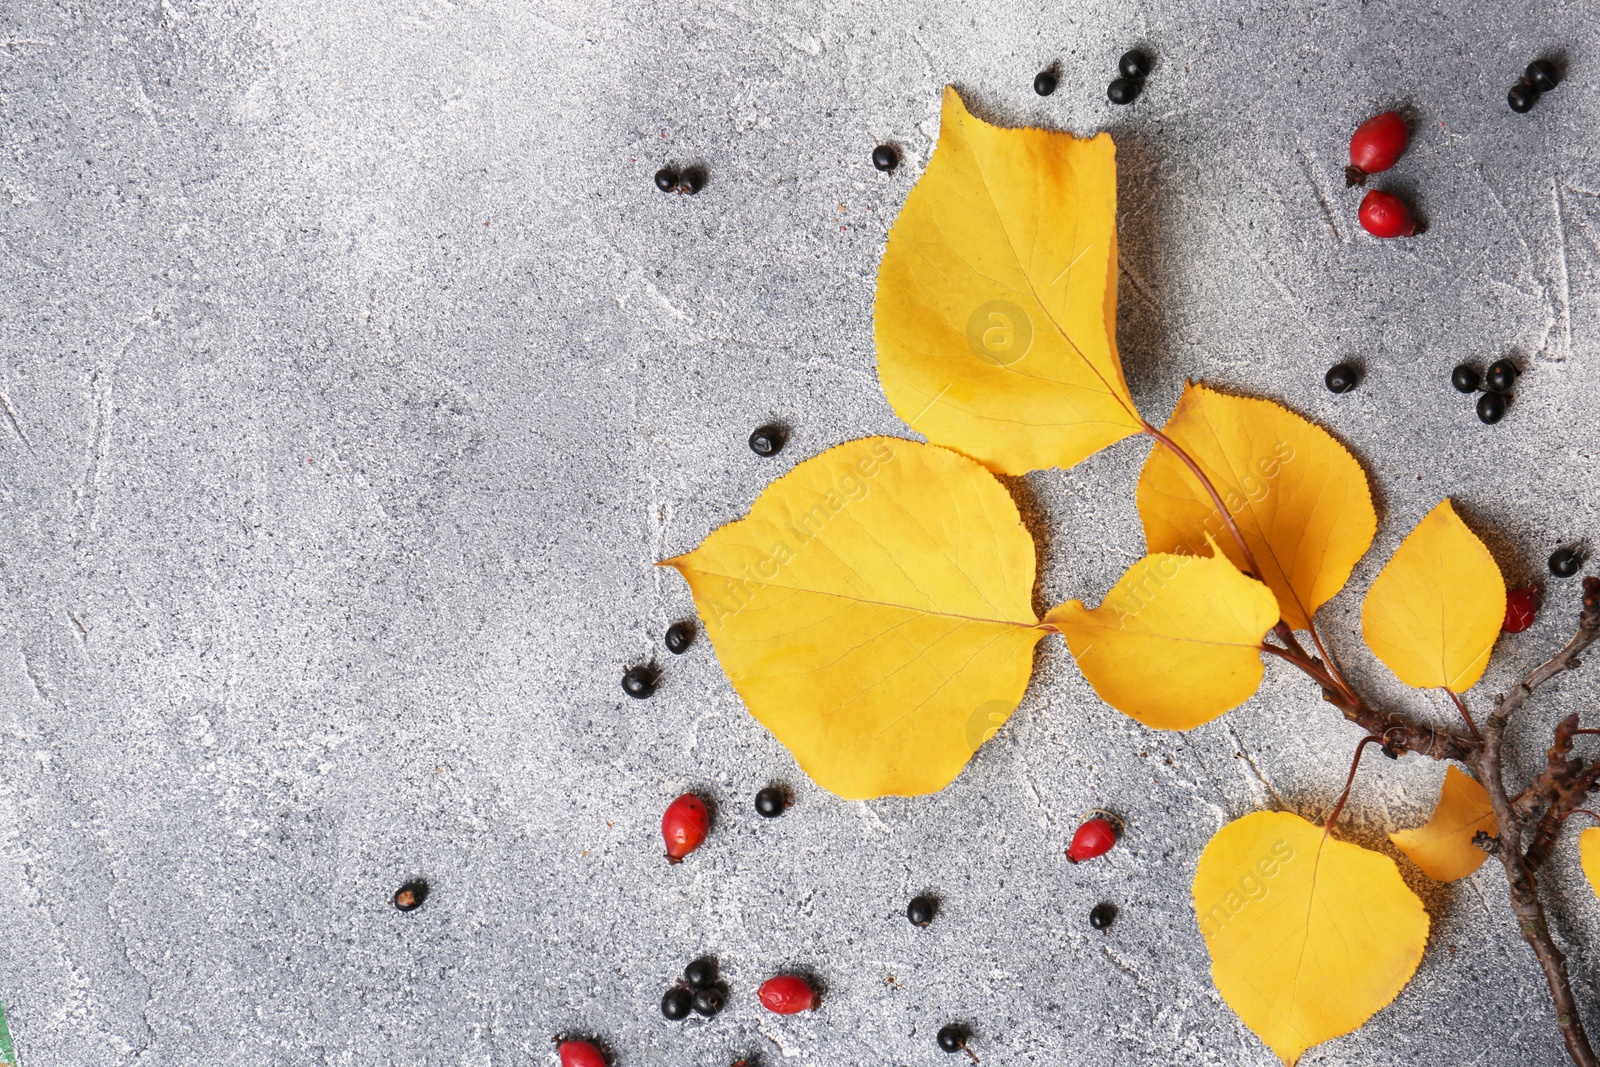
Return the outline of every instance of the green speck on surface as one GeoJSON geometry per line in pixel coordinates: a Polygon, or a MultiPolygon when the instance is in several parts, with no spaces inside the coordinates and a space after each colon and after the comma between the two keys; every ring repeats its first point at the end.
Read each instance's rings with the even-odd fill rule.
{"type": "Polygon", "coordinates": [[[0,1005],[0,1067],[17,1067],[17,1062],[12,1041],[3,1007],[0,1005]]]}

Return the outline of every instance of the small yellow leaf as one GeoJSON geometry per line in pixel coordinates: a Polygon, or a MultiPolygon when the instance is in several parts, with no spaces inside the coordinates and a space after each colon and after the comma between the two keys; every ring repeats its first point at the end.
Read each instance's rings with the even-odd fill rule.
{"type": "Polygon", "coordinates": [[[1498,837],[1498,824],[1486,790],[1475,780],[1451,764],[1447,770],[1439,801],[1434,814],[1424,826],[1390,834],[1391,841],[1432,879],[1445,882],[1459,879],[1474,873],[1487,857],[1485,852],[1473,844],[1473,838],[1481,830],[1498,837]]]}
{"type": "Polygon", "coordinates": [[[1584,830],[1580,836],[1580,859],[1583,870],[1597,896],[1600,896],[1600,827],[1591,827],[1584,830]]]}
{"type": "Polygon", "coordinates": [[[716,530],[695,551],[665,562],[685,576],[723,667],[752,714],[772,731],[817,783],[846,799],[934,792],[948,784],[1021,700],[1032,670],[1034,647],[1046,631],[1038,625],[1031,603],[1036,561],[1035,546],[1008,491],[980,464],[946,449],[892,438],[870,438],[841,445],[794,468],[763,491],[746,518],[716,530]]]}
{"type": "Polygon", "coordinates": [[[891,406],[911,427],[934,442],[973,456],[996,471],[1014,474],[1052,466],[1068,467],[1143,428],[1124,379],[1114,340],[1117,289],[1115,148],[1108,134],[1084,141],[1056,131],[996,128],[972,116],[954,90],[946,88],[937,149],[892,227],[878,277],[874,324],[881,382],[891,406]]]}
{"type": "MultiPolygon", "coordinates": [[[[1283,620],[1296,629],[1306,629],[1314,612],[1344,586],[1355,564],[1369,548],[1377,526],[1367,476],[1351,453],[1325,430],[1274,402],[1227,395],[1202,385],[1190,384],[1162,433],[1186,450],[1210,479],[1233,517],[1281,608],[1283,620]]],[[[1242,570],[1247,565],[1221,515],[1199,481],[1167,446],[1155,445],[1140,476],[1136,497],[1149,552],[1197,551],[1210,535],[1242,570]]]]}
{"type": "Polygon", "coordinates": [[[1132,565],[1097,608],[1090,610],[1074,600],[1053,609],[1045,619],[1063,634],[1086,679],[1106,702],[1150,727],[1187,730],[1212,719],[1250,698],[1261,682],[1263,668],[1259,650],[1263,636],[1278,620],[1278,608],[1268,587],[1241,574],[1213,545],[1212,557],[1166,554],[1149,556],[1132,565]]]}
{"type": "Polygon", "coordinates": [[[1460,694],[1480,680],[1505,617],[1506,591],[1502,575],[1486,545],[1460,520],[1448,499],[1440,504],[1407,536],[1369,589],[1362,611],[1363,634],[1369,649],[1405,683],[1418,688],[1445,688],[1460,694]]]}
{"type": "Polygon", "coordinates": [[[1192,889],[1199,925],[1211,955],[1213,980],[1222,996],[1239,1016],[1286,1064],[1293,1065],[1306,1049],[1356,1029],[1396,997],[1418,967],[1427,938],[1430,918],[1389,858],[1325,835],[1322,829],[1293,814],[1260,811],[1226,825],[1210,840],[1200,859],[1192,889]]]}

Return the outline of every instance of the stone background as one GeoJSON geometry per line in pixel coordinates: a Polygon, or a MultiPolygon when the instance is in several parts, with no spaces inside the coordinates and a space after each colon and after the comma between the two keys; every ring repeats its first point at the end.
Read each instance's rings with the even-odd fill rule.
{"type": "MultiPolygon", "coordinates": [[[[1185,736],[1150,732],[1102,705],[1055,642],[1019,712],[951,787],[934,797],[844,804],[805,782],[784,750],[743,711],[705,642],[670,663],[654,700],[627,701],[617,681],[691,605],[680,579],[650,566],[739,515],[775,474],[839,441],[905,432],[875,383],[870,302],[886,229],[934,144],[940,87],[952,82],[992,119],[1116,134],[1121,158],[1121,346],[1140,407],[1159,422],[1189,377],[1280,399],[1339,433],[1369,465],[1382,512],[1378,540],[1324,627],[1359,679],[1421,713],[1449,719],[1441,700],[1404,691],[1358,642],[1359,597],[1402,535],[1442,497],[1453,494],[1520,585],[1559,543],[1596,545],[1600,160],[1594,6],[1566,0],[1528,12],[1495,2],[850,3],[439,0],[14,0],[0,9],[0,980],[23,1066],[550,1064],[555,1032],[599,1034],[622,1066],[949,1064],[932,1039],[945,1021],[968,1022],[985,1065],[1274,1064],[1213,991],[1186,888],[1202,845],[1226,819],[1273,804],[1315,816],[1337,795],[1357,733],[1276,665],[1249,705],[1185,736]],[[1340,173],[1353,126],[1390,105],[1412,115],[1413,147],[1383,185],[1409,194],[1430,227],[1424,237],[1382,244],[1361,233],[1340,173]],[[665,1024],[655,1004],[682,964],[705,950],[720,955],[735,1002],[715,1021],[665,1024]],[[1486,428],[1446,382],[1451,365],[1509,353],[1527,367],[1506,421],[1486,428]],[[688,787],[722,806],[713,845],[672,870],[659,857],[659,812],[688,787]],[[1070,869],[1060,854],[1080,812],[1103,803],[1126,812],[1130,833],[1109,861],[1070,869]],[[754,986],[778,968],[812,969],[828,988],[820,1014],[780,1020],[754,1006],[754,986]],[[1572,77],[1527,116],[1509,113],[1503,94],[1529,58],[1562,54],[1572,77]],[[1119,53],[1138,43],[1157,57],[1144,97],[1121,110],[1103,99],[1119,53]],[[698,197],[662,197],[649,175],[667,161],[704,163],[711,181],[698,197]],[[776,461],[753,457],[744,437],[773,416],[795,431],[776,461]],[[756,820],[749,797],[774,779],[798,794],[785,819],[756,820]],[[412,874],[435,886],[421,912],[398,915],[387,897],[412,874]],[[1366,368],[1357,392],[1332,397],[1322,371],[1353,356],[1366,368]],[[902,908],[921,889],[943,897],[939,922],[915,932],[902,908]],[[887,177],[867,157],[887,139],[907,161],[887,177]],[[1102,898],[1123,908],[1106,935],[1085,920],[1102,898]],[[1035,97],[1032,74],[1059,60],[1060,91],[1035,97]]],[[[1561,1065],[1551,1008],[1492,867],[1442,889],[1402,862],[1435,920],[1420,976],[1363,1030],[1307,1053],[1306,1065],[1561,1065]]],[[[1017,482],[1040,527],[1044,600],[1099,596],[1143,549],[1131,489],[1146,446],[1131,440],[1080,465],[1017,482]]],[[[1369,760],[1352,799],[1350,834],[1371,846],[1431,811],[1442,767],[1369,760]]],[[[1567,842],[1547,881],[1592,1025],[1600,1022],[1600,915],[1567,842]]],[[[1578,583],[1549,581],[1547,614],[1503,650],[1472,698],[1481,706],[1565,638],[1578,583]]],[[[1518,757],[1531,766],[1561,714],[1595,706],[1592,670],[1535,703],[1518,757]]]]}

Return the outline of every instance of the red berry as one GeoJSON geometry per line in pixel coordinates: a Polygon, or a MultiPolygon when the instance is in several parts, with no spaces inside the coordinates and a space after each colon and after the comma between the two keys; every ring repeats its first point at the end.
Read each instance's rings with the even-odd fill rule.
{"type": "Polygon", "coordinates": [[[709,814],[704,802],[692,794],[684,794],[673,801],[666,810],[662,819],[662,831],[666,846],[666,853],[670,863],[676,864],[704,842],[709,826],[709,814]]]}
{"type": "Polygon", "coordinates": [[[1383,238],[1410,237],[1415,233],[1415,224],[1404,202],[1389,193],[1375,190],[1368,192],[1361,203],[1358,214],[1359,220],[1364,229],[1375,237],[1383,238]]]}
{"type": "Polygon", "coordinates": [[[561,1067],[607,1067],[605,1057],[595,1045],[587,1041],[574,1040],[560,1042],[558,1049],[561,1067]]]}
{"type": "Polygon", "coordinates": [[[770,1011],[783,1016],[813,1009],[815,1005],[815,992],[804,978],[792,975],[780,975],[770,979],[759,988],[758,995],[761,1004],[770,1011]]]}
{"type": "Polygon", "coordinates": [[[1115,817],[1103,812],[1096,812],[1082,822],[1076,832],[1066,854],[1070,862],[1074,864],[1103,855],[1113,847],[1120,836],[1120,826],[1115,817]]]}
{"type": "Polygon", "coordinates": [[[1408,142],[1408,129],[1403,119],[1396,112],[1390,111],[1377,115],[1363,123],[1352,136],[1349,149],[1351,165],[1346,172],[1348,185],[1364,184],[1367,175],[1385,171],[1392,167],[1404,151],[1408,142]]]}
{"type": "Polygon", "coordinates": [[[1535,620],[1539,606],[1539,594],[1536,586],[1530,585],[1508,591],[1507,604],[1502,630],[1508,633],[1520,633],[1527,629],[1535,620]]]}

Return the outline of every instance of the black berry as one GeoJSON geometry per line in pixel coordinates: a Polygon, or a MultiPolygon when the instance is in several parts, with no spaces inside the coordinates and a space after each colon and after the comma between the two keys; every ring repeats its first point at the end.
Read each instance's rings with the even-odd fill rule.
{"type": "Polygon", "coordinates": [[[965,1050],[968,1036],[967,1031],[958,1025],[948,1025],[941,1028],[937,1034],[937,1042],[940,1049],[948,1053],[960,1052],[965,1050]]]}
{"type": "Polygon", "coordinates": [[[781,787],[770,786],[759,790],[755,797],[755,807],[758,814],[765,818],[775,818],[782,815],[789,805],[789,800],[787,794],[781,787]]]}
{"type": "Polygon", "coordinates": [[[1466,364],[1462,364],[1455,367],[1452,372],[1451,379],[1452,386],[1459,392],[1467,394],[1477,391],[1480,383],[1480,375],[1476,369],[1466,364]]]}
{"type": "Polygon", "coordinates": [[[1110,102],[1117,105],[1124,105],[1131,104],[1138,97],[1141,87],[1141,83],[1135,80],[1120,77],[1113,80],[1109,85],[1107,91],[1107,97],[1110,102]]]}
{"type": "Polygon", "coordinates": [[[627,695],[636,699],[644,699],[650,697],[656,689],[658,680],[655,670],[651,666],[639,665],[626,670],[622,680],[622,688],[627,695]]]}
{"type": "Polygon", "coordinates": [[[1094,907],[1090,912],[1089,919],[1091,926],[1097,930],[1106,930],[1114,921],[1118,910],[1115,905],[1108,902],[1102,902],[1094,907]]]}
{"type": "Polygon", "coordinates": [[[692,622],[684,621],[678,621],[669,626],[665,634],[664,643],[668,650],[674,654],[682,654],[687,651],[692,644],[696,635],[696,627],[692,622]]]}
{"type": "Polygon", "coordinates": [[[697,168],[688,168],[680,173],[677,185],[677,191],[682,194],[693,195],[697,193],[704,187],[706,179],[705,172],[697,168]]]}
{"type": "Polygon", "coordinates": [[[786,432],[782,427],[768,424],[759,427],[750,434],[749,446],[756,454],[766,457],[776,456],[782,449],[786,441],[786,432]]]}
{"type": "Polygon", "coordinates": [[[697,990],[693,995],[692,1006],[693,1010],[701,1016],[710,1017],[714,1016],[721,1011],[725,1003],[725,998],[722,992],[713,986],[697,990]]]}
{"type": "Polygon", "coordinates": [[[1325,374],[1325,384],[1328,389],[1338,395],[1350,391],[1356,387],[1357,381],[1357,373],[1351,365],[1344,363],[1333,365],[1325,374]]]}
{"type": "Polygon", "coordinates": [[[1498,393],[1509,393],[1514,386],[1516,378],[1519,372],[1514,363],[1508,359],[1500,359],[1490,365],[1484,377],[1485,387],[1490,391],[1498,393]]]}
{"type": "Polygon", "coordinates": [[[675,190],[681,177],[677,171],[669,167],[665,167],[658,170],[654,176],[654,182],[657,188],[664,192],[671,192],[675,190]]]}
{"type": "Polygon", "coordinates": [[[1534,61],[1527,66],[1523,78],[1535,89],[1542,93],[1555,89],[1562,79],[1559,69],[1551,61],[1541,59],[1534,61]]]}
{"type": "Polygon", "coordinates": [[[393,903],[397,910],[404,912],[413,911],[422,906],[429,893],[429,885],[423,880],[413,880],[402,885],[394,894],[393,903]]]}
{"type": "Polygon", "coordinates": [[[687,988],[676,986],[665,993],[661,1001],[661,1012],[667,1019],[675,1021],[685,1019],[692,1009],[694,996],[687,988]]]}
{"type": "Polygon", "coordinates": [[[1549,569],[1554,576],[1562,578],[1569,578],[1575,576],[1581,568],[1582,558],[1578,552],[1569,548],[1560,548],[1550,556],[1548,563],[1549,569]]]}
{"type": "Polygon", "coordinates": [[[1119,71],[1124,78],[1141,81],[1147,77],[1151,69],[1151,62],[1148,56],[1142,51],[1135,49],[1124,52],[1119,61],[1119,71]]]}
{"type": "Polygon", "coordinates": [[[1479,399],[1477,403],[1477,413],[1480,420],[1486,424],[1495,424],[1503,418],[1507,410],[1508,400],[1506,396],[1500,393],[1486,392],[1479,399]]]}
{"type": "Polygon", "coordinates": [[[885,172],[892,171],[898,165],[899,159],[897,150],[891,145],[881,144],[873,149],[871,156],[873,166],[880,171],[885,172]]]}
{"type": "Polygon", "coordinates": [[[1033,88],[1037,95],[1048,96],[1055,92],[1058,84],[1057,76],[1053,70],[1048,69],[1038,72],[1033,82],[1033,88]]]}
{"type": "Polygon", "coordinates": [[[718,967],[715,960],[708,958],[703,958],[693,961],[685,967],[683,974],[685,982],[691,987],[697,989],[708,988],[716,984],[718,975],[718,967]]]}
{"type": "Polygon", "coordinates": [[[1519,83],[1511,88],[1507,97],[1510,108],[1516,113],[1524,113],[1532,109],[1539,99],[1539,90],[1530,85],[1519,83]]]}
{"type": "Polygon", "coordinates": [[[912,925],[920,928],[927,927],[933,921],[936,911],[936,904],[934,900],[925,896],[914,897],[909,903],[906,912],[908,920],[912,925]]]}

